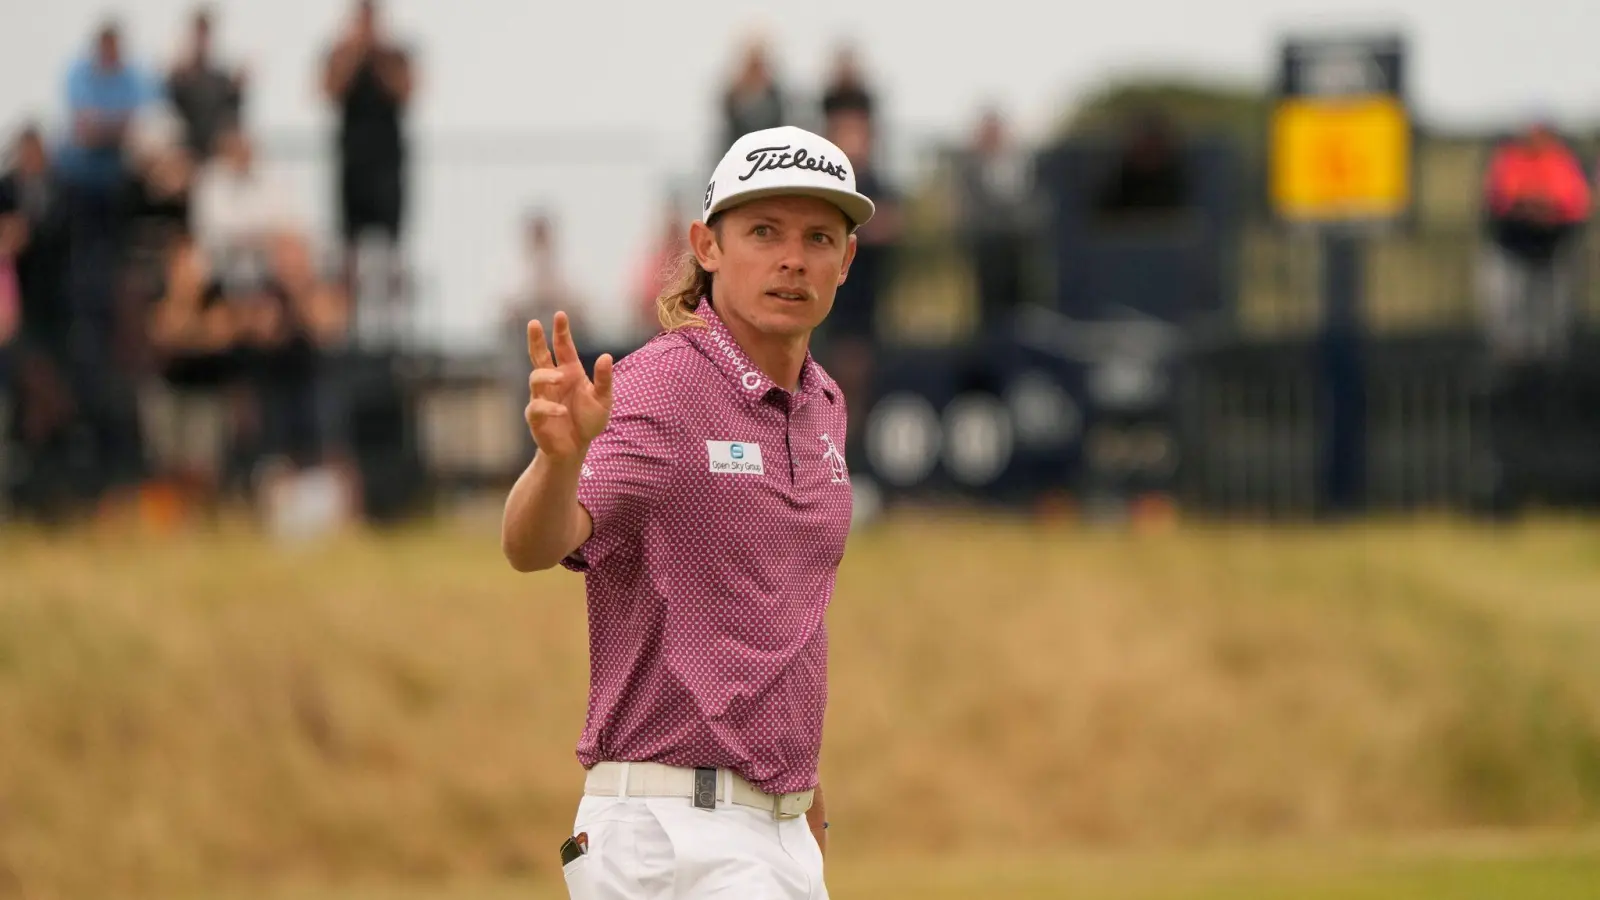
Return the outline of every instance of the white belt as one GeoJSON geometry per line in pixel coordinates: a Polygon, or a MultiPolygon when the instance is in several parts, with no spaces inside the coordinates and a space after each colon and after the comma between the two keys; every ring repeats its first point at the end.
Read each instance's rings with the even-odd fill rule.
{"type": "MultiPolygon", "coordinates": [[[[695,798],[696,769],[644,762],[619,763],[615,762],[600,762],[588,771],[584,792],[590,795],[622,797],[672,797],[695,798]]],[[[743,777],[727,769],[717,769],[716,774],[716,800],[768,811],[780,819],[800,818],[812,805],[814,792],[810,790],[779,795],[762,792],[743,777]]]]}

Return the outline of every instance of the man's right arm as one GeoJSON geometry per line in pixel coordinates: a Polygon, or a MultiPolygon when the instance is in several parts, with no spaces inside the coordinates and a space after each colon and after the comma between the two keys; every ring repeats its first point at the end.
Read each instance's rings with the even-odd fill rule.
{"type": "Polygon", "coordinates": [[[583,457],[556,460],[543,453],[536,453],[534,459],[517,480],[508,498],[502,525],[502,550],[509,563],[519,572],[534,572],[555,567],[585,543],[592,533],[593,525],[590,515],[577,500],[577,486],[583,463],[583,457]]]}
{"type": "Polygon", "coordinates": [[[326,99],[336,103],[341,102],[362,57],[359,48],[346,41],[342,41],[331,50],[325,59],[323,71],[322,87],[326,99]]]}

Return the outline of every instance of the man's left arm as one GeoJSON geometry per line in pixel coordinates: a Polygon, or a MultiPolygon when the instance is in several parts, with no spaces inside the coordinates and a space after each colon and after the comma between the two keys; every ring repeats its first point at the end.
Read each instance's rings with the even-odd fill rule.
{"type": "Polygon", "coordinates": [[[826,823],[827,819],[822,787],[819,783],[814,792],[813,802],[807,813],[808,824],[822,852],[825,856],[827,849],[826,823]]]}
{"type": "Polygon", "coordinates": [[[377,71],[380,80],[396,102],[401,105],[406,105],[410,100],[415,87],[413,65],[409,52],[402,48],[397,47],[386,50],[381,56],[377,71]]]}

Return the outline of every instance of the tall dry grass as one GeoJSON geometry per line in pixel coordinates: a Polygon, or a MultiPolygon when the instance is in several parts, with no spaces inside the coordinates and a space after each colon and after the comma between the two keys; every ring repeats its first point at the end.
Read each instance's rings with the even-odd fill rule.
{"type": "MultiPolygon", "coordinates": [[[[853,539],[832,615],[833,681],[824,768],[838,854],[929,853],[1003,843],[1009,850],[1080,845],[1134,846],[1485,826],[1562,827],[1600,822],[1600,531],[1577,522],[1499,531],[1446,524],[1375,526],[1334,532],[1233,528],[1133,537],[986,519],[897,521],[853,539]]],[[[563,572],[519,577],[500,562],[494,531],[444,525],[382,538],[354,537],[301,548],[267,548],[245,533],[177,538],[0,535],[0,897],[130,897],[291,878],[434,877],[551,871],[581,783],[571,749],[583,712],[587,668],[580,580],[563,572]]]]}

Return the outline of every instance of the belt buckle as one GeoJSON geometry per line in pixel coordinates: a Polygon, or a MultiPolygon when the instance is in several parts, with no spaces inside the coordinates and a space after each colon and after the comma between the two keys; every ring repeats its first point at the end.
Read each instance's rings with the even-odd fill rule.
{"type": "Polygon", "coordinates": [[[713,810],[717,809],[718,789],[717,768],[699,767],[694,770],[694,785],[693,806],[700,809],[713,810]]]}

